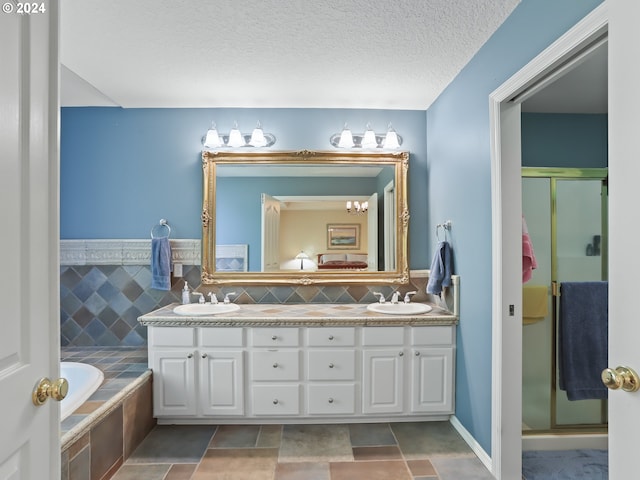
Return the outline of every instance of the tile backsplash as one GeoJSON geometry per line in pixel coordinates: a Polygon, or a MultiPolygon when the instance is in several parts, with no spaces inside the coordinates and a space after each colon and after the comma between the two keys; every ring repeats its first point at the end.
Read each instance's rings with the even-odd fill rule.
{"type": "MultiPolygon", "coordinates": [[[[144,346],[147,342],[146,328],[138,323],[137,318],[142,315],[171,303],[181,301],[181,291],[186,280],[192,289],[200,286],[201,269],[199,265],[186,263],[190,257],[189,251],[176,260],[183,262],[183,278],[171,277],[171,291],[160,291],[151,288],[151,269],[145,257],[127,254],[127,248],[119,246],[106,255],[87,246],[77,241],[68,242],[62,241],[62,248],[68,250],[61,256],[60,279],[60,324],[61,346],[144,346]],[[79,256],[74,248],[77,244],[83,249],[79,256]]],[[[215,291],[220,299],[228,292],[237,292],[234,301],[241,304],[256,303],[369,303],[378,300],[372,292],[382,292],[388,299],[395,290],[403,292],[414,289],[420,292],[414,297],[415,301],[431,300],[424,294],[427,278],[423,276],[416,278],[412,277],[410,286],[331,285],[327,286],[248,286],[202,287],[202,291],[215,291]]],[[[181,241],[175,241],[179,252],[181,241]]],[[[111,248],[117,241],[108,241],[111,248]]]]}

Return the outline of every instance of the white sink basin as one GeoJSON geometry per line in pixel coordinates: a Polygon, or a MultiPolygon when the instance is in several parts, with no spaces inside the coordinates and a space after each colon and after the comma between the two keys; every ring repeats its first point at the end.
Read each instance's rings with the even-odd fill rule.
{"type": "Polygon", "coordinates": [[[176,306],[173,310],[177,315],[194,316],[213,315],[234,312],[240,310],[240,305],[232,303],[226,304],[222,303],[216,304],[207,303],[203,304],[195,303],[187,304],[176,306]]]}
{"type": "Polygon", "coordinates": [[[372,303],[367,306],[367,310],[379,313],[394,315],[411,315],[427,313],[432,310],[431,306],[421,303],[399,303],[395,304],[391,303],[372,303]]]}

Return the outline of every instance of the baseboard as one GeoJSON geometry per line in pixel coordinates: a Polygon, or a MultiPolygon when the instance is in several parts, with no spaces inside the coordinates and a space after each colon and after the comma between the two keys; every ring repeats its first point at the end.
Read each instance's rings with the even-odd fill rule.
{"type": "Polygon", "coordinates": [[[454,414],[450,418],[450,422],[463,439],[469,446],[486,468],[493,474],[493,463],[491,458],[474,438],[466,429],[457,418],[454,414]]]}

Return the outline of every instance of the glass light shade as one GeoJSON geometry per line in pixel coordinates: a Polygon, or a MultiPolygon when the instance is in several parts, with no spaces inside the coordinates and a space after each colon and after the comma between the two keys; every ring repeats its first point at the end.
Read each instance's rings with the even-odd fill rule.
{"type": "Polygon", "coordinates": [[[338,145],[341,148],[352,148],[354,145],[352,133],[350,129],[345,126],[341,133],[340,139],[338,145]]]}
{"type": "Polygon", "coordinates": [[[257,127],[253,131],[249,143],[249,145],[256,147],[263,147],[267,145],[267,141],[264,135],[263,128],[262,130],[261,126],[259,121],[257,127]]]}
{"type": "Polygon", "coordinates": [[[237,126],[235,126],[229,133],[229,137],[227,145],[234,148],[241,147],[245,145],[245,140],[237,126]]]}
{"type": "Polygon", "coordinates": [[[363,139],[362,137],[361,147],[364,148],[377,148],[377,143],[375,133],[370,127],[368,127],[364,134],[363,139]]]}
{"type": "Polygon", "coordinates": [[[309,259],[309,257],[305,252],[301,251],[299,254],[297,254],[295,258],[298,259],[309,259]]]}
{"type": "Polygon", "coordinates": [[[400,147],[398,136],[396,132],[393,128],[390,128],[387,133],[383,142],[383,148],[388,149],[396,149],[400,147]]]}
{"type": "Polygon", "coordinates": [[[207,132],[204,144],[204,147],[209,148],[217,148],[222,146],[223,144],[215,126],[212,126],[207,132]]]}

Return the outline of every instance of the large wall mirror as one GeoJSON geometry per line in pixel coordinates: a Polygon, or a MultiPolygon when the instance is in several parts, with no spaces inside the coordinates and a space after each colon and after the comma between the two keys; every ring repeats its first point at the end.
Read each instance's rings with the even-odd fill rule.
{"type": "Polygon", "coordinates": [[[408,236],[407,176],[409,154],[405,152],[357,153],[299,151],[295,152],[220,152],[206,151],[202,154],[204,179],[202,223],[202,283],[207,284],[383,284],[408,282],[407,240],[408,236]]]}

